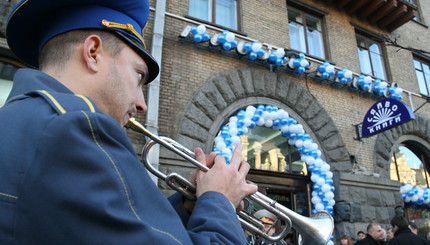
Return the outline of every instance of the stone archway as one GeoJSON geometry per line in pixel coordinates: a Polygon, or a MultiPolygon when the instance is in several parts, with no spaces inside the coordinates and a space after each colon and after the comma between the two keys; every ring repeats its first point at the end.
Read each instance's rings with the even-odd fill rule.
{"type": "Polygon", "coordinates": [[[293,81],[289,78],[266,70],[246,68],[241,68],[223,73],[210,79],[196,92],[184,111],[184,115],[179,125],[178,140],[188,147],[194,146],[200,146],[207,152],[213,147],[206,142],[212,142],[224,120],[230,116],[239,103],[245,104],[271,102],[275,104],[285,105],[292,109],[304,121],[320,143],[320,148],[324,155],[326,160],[331,166],[333,171],[350,172],[352,168],[348,153],[339,131],[328,114],[311,93],[306,90],[298,83],[293,81]]]}
{"type": "Polygon", "coordinates": [[[403,124],[398,126],[394,128],[383,132],[379,134],[376,140],[375,151],[375,172],[379,173],[381,177],[390,178],[389,172],[390,166],[390,159],[393,153],[393,148],[398,144],[409,139],[415,140],[417,136],[418,144],[421,139],[424,145],[430,145],[430,121],[422,117],[416,115],[416,119],[403,124]]]}

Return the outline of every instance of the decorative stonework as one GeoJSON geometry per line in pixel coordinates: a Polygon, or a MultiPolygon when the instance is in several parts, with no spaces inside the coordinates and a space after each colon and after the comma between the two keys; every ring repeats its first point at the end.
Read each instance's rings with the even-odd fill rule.
{"type": "Polygon", "coordinates": [[[194,94],[184,113],[184,119],[181,121],[177,140],[188,147],[200,146],[207,152],[212,149],[212,145],[207,142],[212,142],[224,121],[241,107],[252,104],[271,104],[284,109],[289,108],[288,113],[310,131],[319,145],[325,159],[330,164],[332,171],[351,172],[351,165],[346,147],[338,130],[326,111],[310,93],[298,83],[293,81],[289,78],[266,70],[245,68],[226,72],[210,79],[194,94]]]}

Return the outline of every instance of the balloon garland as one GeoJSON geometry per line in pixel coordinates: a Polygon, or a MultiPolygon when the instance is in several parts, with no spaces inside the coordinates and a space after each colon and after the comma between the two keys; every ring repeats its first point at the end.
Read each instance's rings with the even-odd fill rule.
{"type": "Polygon", "coordinates": [[[400,191],[402,195],[402,197],[405,203],[411,203],[417,205],[425,206],[430,207],[430,189],[427,189],[418,187],[414,187],[410,184],[406,184],[406,185],[400,187],[400,191]]]}
{"type": "MultiPolygon", "coordinates": [[[[254,60],[258,59],[265,60],[270,64],[279,67],[287,66],[290,69],[295,71],[300,74],[303,74],[310,69],[311,64],[306,58],[305,54],[299,53],[297,58],[293,57],[287,57],[284,49],[280,48],[276,50],[265,50],[262,43],[257,41],[251,42],[244,42],[243,45],[238,45],[244,41],[238,42],[235,38],[235,34],[225,29],[221,34],[215,35],[216,39],[213,43],[211,42],[212,45],[220,45],[224,50],[229,51],[236,48],[239,53],[247,56],[250,60],[254,60]]],[[[315,71],[316,76],[320,77],[327,80],[334,76],[333,80],[343,85],[349,85],[349,84],[358,89],[366,92],[373,93],[378,96],[383,96],[401,101],[403,99],[402,94],[403,90],[394,82],[389,85],[387,82],[383,82],[379,79],[372,80],[374,79],[370,76],[364,75],[353,76],[353,73],[349,70],[345,68],[336,71],[334,66],[325,61],[324,63],[319,65],[315,71]]],[[[190,31],[194,36],[193,38],[196,43],[207,42],[212,38],[210,36],[206,31],[205,25],[200,25],[198,26],[192,26],[190,31]]]]}
{"type": "Polygon", "coordinates": [[[230,117],[228,123],[221,128],[220,133],[215,139],[215,146],[213,150],[216,154],[224,157],[228,164],[232,156],[232,153],[236,145],[240,143],[240,136],[247,134],[248,130],[257,126],[271,128],[281,132],[282,137],[288,138],[288,143],[296,148],[301,157],[301,161],[306,162],[307,168],[311,173],[311,179],[313,183],[312,199],[311,200],[313,205],[312,213],[325,210],[333,216],[333,207],[335,204],[334,197],[333,174],[330,170],[330,165],[320,158],[321,152],[318,148],[318,144],[314,143],[309,134],[305,133],[302,125],[297,123],[295,119],[289,116],[288,112],[273,105],[258,105],[257,108],[253,106],[248,106],[245,110],[241,110],[234,116],[230,117]]]}

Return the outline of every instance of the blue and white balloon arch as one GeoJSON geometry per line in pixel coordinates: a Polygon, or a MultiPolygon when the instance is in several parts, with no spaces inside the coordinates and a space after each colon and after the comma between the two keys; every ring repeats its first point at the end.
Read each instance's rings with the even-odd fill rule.
{"type": "Polygon", "coordinates": [[[419,187],[414,187],[410,184],[407,184],[400,187],[400,191],[402,195],[402,197],[405,203],[409,203],[425,207],[430,208],[430,189],[423,188],[419,187]]]}
{"type": "Polygon", "coordinates": [[[314,143],[309,134],[305,132],[302,126],[284,110],[272,105],[258,105],[257,107],[249,106],[245,110],[241,110],[234,116],[230,117],[228,123],[222,126],[220,133],[215,139],[215,146],[213,150],[217,155],[222,155],[229,164],[234,147],[240,143],[240,136],[248,134],[248,130],[258,126],[270,128],[277,131],[281,131],[282,137],[288,138],[288,143],[296,148],[296,151],[300,154],[302,162],[306,162],[307,168],[311,173],[311,179],[313,183],[312,199],[311,199],[313,206],[312,213],[325,210],[333,216],[333,208],[335,204],[334,197],[333,174],[330,170],[330,165],[325,161],[321,159],[321,152],[318,148],[318,144],[314,143]]]}

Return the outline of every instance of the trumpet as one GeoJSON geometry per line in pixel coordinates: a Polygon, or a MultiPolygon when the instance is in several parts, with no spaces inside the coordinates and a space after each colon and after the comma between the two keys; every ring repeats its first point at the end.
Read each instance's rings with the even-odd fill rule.
{"type": "MultiPolygon", "coordinates": [[[[271,228],[279,221],[283,221],[285,224],[283,230],[275,235],[268,235],[264,228],[264,224],[256,218],[244,211],[238,211],[237,215],[243,229],[247,230],[254,235],[268,241],[275,242],[284,238],[290,231],[293,227],[300,235],[299,239],[301,245],[326,245],[330,239],[333,231],[334,225],[333,219],[330,214],[324,211],[317,212],[310,217],[306,217],[296,213],[259,192],[257,192],[245,198],[259,205],[276,216],[277,220],[271,228]]],[[[200,170],[207,172],[209,168],[195,159],[194,153],[169,137],[157,136],[153,134],[132,117],[125,126],[125,127],[142,134],[151,139],[143,145],[142,154],[142,162],[146,169],[158,178],[162,180],[171,188],[181,193],[187,198],[191,200],[196,200],[196,186],[185,178],[176,173],[165,174],[153,167],[149,160],[149,152],[154,145],[158,144],[173,152],[194,165],[200,170]]]]}

